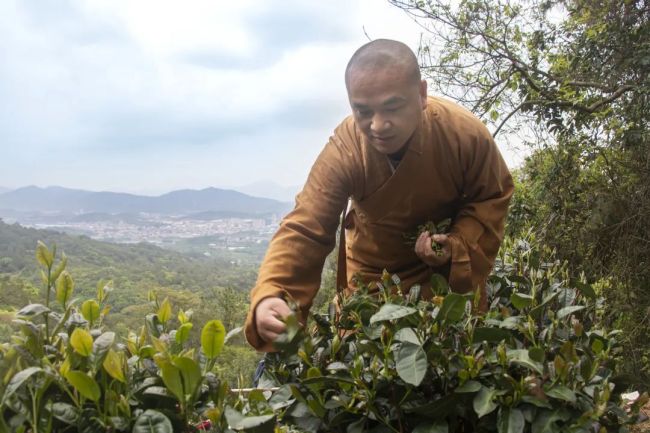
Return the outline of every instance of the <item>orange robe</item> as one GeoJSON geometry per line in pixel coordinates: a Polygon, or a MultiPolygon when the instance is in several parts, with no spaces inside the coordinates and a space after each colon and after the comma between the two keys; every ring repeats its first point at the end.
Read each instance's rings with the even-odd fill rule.
{"type": "Polygon", "coordinates": [[[246,340],[257,350],[272,351],[272,345],[259,337],[254,322],[255,307],[263,298],[288,295],[298,303],[304,320],[319,288],[324,261],[333,248],[340,216],[351,197],[352,210],[346,219],[346,258],[349,287],[354,288],[351,279],[358,273],[367,282],[379,279],[384,269],[399,276],[404,290],[417,283],[426,285],[434,271],[446,275],[453,291],[463,293],[479,288],[482,292],[482,307],[486,308],[485,284],[502,240],[507,209],[513,190],[512,178],[490,133],[480,121],[468,111],[447,100],[429,97],[421,124],[409,140],[407,150],[394,173],[386,156],[368,144],[351,117],[346,118],[337,128],[314,164],[302,192],[296,198],[296,206],[284,219],[270,244],[251,295],[251,304],[245,327],[246,340]],[[442,269],[432,269],[418,258],[413,247],[406,244],[403,235],[412,232],[428,220],[438,222],[446,218],[453,218],[450,232],[451,262],[442,269]]]}

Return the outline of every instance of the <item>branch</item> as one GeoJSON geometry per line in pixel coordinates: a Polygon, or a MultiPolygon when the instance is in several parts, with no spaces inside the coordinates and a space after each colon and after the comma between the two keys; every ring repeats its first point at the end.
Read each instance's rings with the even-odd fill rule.
{"type": "Polygon", "coordinates": [[[497,135],[508,120],[524,106],[529,104],[525,103],[527,102],[523,102],[520,104],[511,111],[500,123],[493,134],[493,138],[496,138],[497,135]]]}
{"type": "Polygon", "coordinates": [[[608,104],[612,102],[618,98],[626,92],[634,88],[634,86],[630,85],[623,85],[610,96],[610,97],[592,104],[585,109],[590,113],[594,112],[604,105],[608,104]]]}

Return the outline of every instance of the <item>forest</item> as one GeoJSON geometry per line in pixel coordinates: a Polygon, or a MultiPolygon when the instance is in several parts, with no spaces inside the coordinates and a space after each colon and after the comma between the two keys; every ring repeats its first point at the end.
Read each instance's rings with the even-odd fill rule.
{"type": "Polygon", "coordinates": [[[363,290],[341,301],[341,313],[329,315],[327,305],[333,293],[335,262],[330,258],[324,272],[321,293],[307,329],[300,327],[290,315],[286,332],[277,343],[283,354],[271,358],[258,390],[247,389],[259,355],[246,346],[240,332],[257,269],[158,249],[145,244],[121,246],[0,223],[0,431],[43,432],[131,431],[136,432],[206,431],[307,432],[613,432],[638,431],[650,384],[650,210],[650,4],[645,0],[535,0],[519,3],[497,0],[466,0],[455,4],[441,0],[389,0],[424,29],[418,56],[431,92],[456,100],[479,116],[499,140],[522,146],[530,155],[513,173],[516,185],[504,241],[488,285],[491,309],[484,315],[473,312],[474,297],[450,292],[443,277],[433,277],[434,299],[420,299],[418,288],[401,287],[398,278],[387,274],[376,285],[382,296],[373,297],[363,290]]]}

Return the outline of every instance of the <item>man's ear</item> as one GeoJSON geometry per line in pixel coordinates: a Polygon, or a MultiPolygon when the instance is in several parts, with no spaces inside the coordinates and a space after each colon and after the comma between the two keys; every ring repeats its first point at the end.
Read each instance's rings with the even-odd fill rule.
{"type": "Polygon", "coordinates": [[[421,102],[422,110],[425,110],[427,106],[427,81],[425,80],[421,80],[420,84],[419,95],[421,99],[421,102]]]}

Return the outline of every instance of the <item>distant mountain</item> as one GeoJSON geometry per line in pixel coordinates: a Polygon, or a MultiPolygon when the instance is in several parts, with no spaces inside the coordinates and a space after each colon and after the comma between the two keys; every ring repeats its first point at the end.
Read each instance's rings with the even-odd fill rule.
{"type": "Polygon", "coordinates": [[[296,195],[301,190],[301,186],[297,185],[289,186],[283,186],[271,181],[261,181],[238,187],[232,188],[245,194],[258,197],[264,197],[276,200],[293,203],[296,195]]]}
{"type": "Polygon", "coordinates": [[[9,188],[4,187],[0,186],[0,194],[11,191],[11,189],[9,188]]]}
{"type": "Polygon", "coordinates": [[[36,211],[41,212],[90,213],[136,213],[141,212],[174,215],[184,215],[202,212],[228,212],[252,214],[284,214],[291,208],[291,204],[266,198],[255,197],[233,190],[210,188],[199,190],[178,190],[156,197],[110,192],[95,192],[57,187],[40,188],[35,186],[27,186],[0,195],[0,209],[5,209],[24,212],[36,211]]]}

